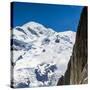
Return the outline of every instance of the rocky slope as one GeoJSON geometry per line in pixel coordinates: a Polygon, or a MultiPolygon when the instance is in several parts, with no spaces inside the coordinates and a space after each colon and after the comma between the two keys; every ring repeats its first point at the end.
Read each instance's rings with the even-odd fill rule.
{"type": "Polygon", "coordinates": [[[81,14],[80,23],[79,21],[78,29],[76,35],[76,39],[75,44],[73,48],[73,52],[69,62],[68,65],[66,72],[65,72],[64,76],[61,77],[58,82],[57,85],[63,85],[78,84],[87,84],[88,82],[88,70],[87,66],[88,68],[87,57],[88,53],[87,48],[88,50],[87,46],[88,48],[87,43],[88,39],[87,38],[87,31],[88,33],[87,28],[87,7],[84,7],[82,12],[81,14]]]}

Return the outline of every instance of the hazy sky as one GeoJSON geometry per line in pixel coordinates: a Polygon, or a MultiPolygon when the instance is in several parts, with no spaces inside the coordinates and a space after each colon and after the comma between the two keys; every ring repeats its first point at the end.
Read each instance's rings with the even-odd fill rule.
{"type": "Polygon", "coordinates": [[[12,5],[12,26],[10,27],[14,28],[13,27],[22,25],[30,21],[34,21],[42,24],[46,26],[44,27],[49,27],[55,30],[56,31],[60,31],[71,30],[75,31],[77,30],[77,26],[79,22],[80,16],[83,6],[76,6],[60,5],[47,4],[31,3],[25,3],[17,2],[13,2],[12,5]]]}

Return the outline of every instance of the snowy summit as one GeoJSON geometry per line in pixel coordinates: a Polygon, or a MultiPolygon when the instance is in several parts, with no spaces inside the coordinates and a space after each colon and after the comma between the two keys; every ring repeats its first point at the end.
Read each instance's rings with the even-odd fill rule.
{"type": "Polygon", "coordinates": [[[18,26],[13,29],[12,38],[11,37],[12,42],[11,44],[11,48],[13,55],[13,61],[12,61],[14,64],[14,71],[13,69],[14,74],[13,79],[14,77],[14,87],[20,87],[25,86],[29,87],[46,86],[52,86],[57,84],[58,78],[60,78],[60,76],[64,74],[67,68],[67,65],[69,60],[72,53],[73,45],[74,45],[76,32],[72,31],[57,32],[54,30],[50,28],[46,28],[46,27],[38,23],[34,22],[28,22],[22,26],[18,26]]]}

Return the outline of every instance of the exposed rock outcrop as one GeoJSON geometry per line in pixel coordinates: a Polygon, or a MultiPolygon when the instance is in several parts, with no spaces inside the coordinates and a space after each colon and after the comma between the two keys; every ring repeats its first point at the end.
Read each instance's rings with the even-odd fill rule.
{"type": "Polygon", "coordinates": [[[88,43],[87,45],[88,40],[88,36],[86,35],[88,35],[87,24],[87,16],[88,18],[87,13],[87,7],[84,7],[82,11],[80,21],[79,23],[77,32],[76,37],[75,46],[74,44],[72,55],[68,64],[67,69],[63,77],[63,79],[62,76],[59,80],[57,85],[63,85],[78,84],[87,84],[88,82],[88,67],[87,69],[88,65],[87,59],[88,55],[88,45],[87,47],[88,43]],[[60,79],[62,78],[62,80],[60,79]]]}

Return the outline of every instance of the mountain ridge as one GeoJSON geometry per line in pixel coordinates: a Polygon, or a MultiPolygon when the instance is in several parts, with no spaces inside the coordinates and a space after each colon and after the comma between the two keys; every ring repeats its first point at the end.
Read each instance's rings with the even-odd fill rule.
{"type": "Polygon", "coordinates": [[[13,56],[13,61],[11,62],[15,63],[13,67],[14,67],[14,71],[13,69],[14,74],[13,77],[14,87],[16,87],[21,83],[26,83],[26,78],[29,78],[30,82],[30,87],[39,86],[46,86],[50,85],[52,86],[58,84],[56,83],[60,75],[63,75],[66,69],[68,61],[69,61],[70,56],[72,52],[72,50],[75,40],[75,34],[77,34],[73,31],[59,32],[57,32],[50,28],[47,28],[40,24],[33,22],[29,22],[22,26],[19,26],[13,29],[12,38],[12,45],[11,45],[13,56]],[[54,81],[52,83],[51,79],[52,77],[54,81]],[[45,76],[46,76],[46,78],[42,77],[45,76]],[[33,79],[30,78],[33,77],[33,79]],[[42,78],[44,79],[39,79],[42,78]],[[37,69],[38,67],[38,71],[37,69]],[[28,68],[30,69],[27,69],[28,68]]]}

